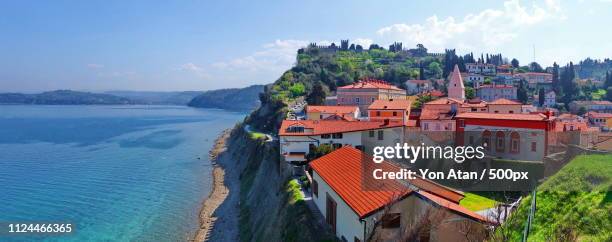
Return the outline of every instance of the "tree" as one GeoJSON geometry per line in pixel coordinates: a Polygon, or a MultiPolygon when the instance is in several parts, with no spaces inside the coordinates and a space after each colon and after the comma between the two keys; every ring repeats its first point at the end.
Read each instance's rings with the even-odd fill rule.
{"type": "Polygon", "coordinates": [[[440,63],[433,61],[435,62],[431,62],[428,66],[429,73],[435,78],[440,78],[442,74],[443,71],[441,67],[440,63]]]}
{"type": "Polygon", "coordinates": [[[553,63],[552,76],[552,85],[553,89],[558,96],[560,94],[559,79],[559,65],[555,62],[553,63]]]}
{"type": "Polygon", "coordinates": [[[473,88],[468,86],[468,87],[465,88],[465,95],[466,99],[473,99],[475,97],[475,93],[473,88]]]}
{"type": "Polygon", "coordinates": [[[513,58],[511,62],[513,68],[519,68],[519,61],[517,59],[513,58]]]}
{"type": "Polygon", "coordinates": [[[535,72],[544,72],[544,70],[541,66],[541,65],[536,62],[533,62],[529,64],[529,67],[530,71],[535,72]]]}
{"type": "Polygon", "coordinates": [[[422,65],[420,65],[419,72],[419,78],[420,80],[424,80],[426,79],[425,76],[424,69],[422,65]]]}
{"type": "Polygon", "coordinates": [[[322,85],[321,82],[316,82],[312,90],[308,95],[306,98],[307,103],[311,105],[322,105],[324,104],[326,95],[322,85]]]}
{"type": "Polygon", "coordinates": [[[581,115],[580,116],[585,114],[587,111],[585,107],[583,106],[581,107],[580,107],[577,113],[577,115],[581,115]]]}
{"type": "Polygon", "coordinates": [[[612,101],[612,86],[610,87],[608,87],[607,90],[606,96],[606,100],[611,101],[612,101]]]}
{"type": "Polygon", "coordinates": [[[520,81],[519,84],[519,86],[517,90],[517,98],[520,102],[524,104],[527,103],[528,99],[528,96],[526,87],[524,83],[524,81],[520,81]]]}
{"type": "Polygon", "coordinates": [[[542,87],[541,89],[540,87],[538,97],[539,101],[539,105],[542,106],[544,106],[545,98],[545,91],[542,87]]]}

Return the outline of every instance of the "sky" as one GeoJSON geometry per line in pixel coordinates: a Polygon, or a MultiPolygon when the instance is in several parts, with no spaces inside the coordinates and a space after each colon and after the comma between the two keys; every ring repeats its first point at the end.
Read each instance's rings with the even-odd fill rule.
{"type": "Polygon", "coordinates": [[[127,90],[162,91],[207,90],[271,83],[294,64],[297,49],[313,42],[328,44],[346,38],[367,48],[371,42],[386,46],[395,41],[403,42],[404,46],[411,47],[421,42],[431,52],[442,52],[446,48],[454,48],[459,53],[500,53],[509,58],[517,58],[523,65],[535,60],[544,66],[572,61],[576,62],[587,57],[602,59],[612,57],[612,0],[538,1],[509,0],[505,1],[317,1],[197,1],[193,0],[175,1],[136,0],[132,1],[63,1],[5,0],[0,2],[0,92],[36,92],[60,89],[91,91],[127,90]]]}

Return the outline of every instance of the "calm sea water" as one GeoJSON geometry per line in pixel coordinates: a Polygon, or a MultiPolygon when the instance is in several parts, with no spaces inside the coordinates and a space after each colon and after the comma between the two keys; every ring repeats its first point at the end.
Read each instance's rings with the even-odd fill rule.
{"type": "Polygon", "coordinates": [[[45,237],[0,237],[0,241],[38,239],[65,241],[163,241],[184,240],[198,225],[198,215],[202,200],[208,195],[211,187],[211,168],[208,152],[220,131],[231,127],[244,117],[244,113],[236,113],[219,110],[169,106],[44,106],[0,105],[0,222],[49,221],[70,222],[76,225],[75,233],[70,235],[45,237]]]}

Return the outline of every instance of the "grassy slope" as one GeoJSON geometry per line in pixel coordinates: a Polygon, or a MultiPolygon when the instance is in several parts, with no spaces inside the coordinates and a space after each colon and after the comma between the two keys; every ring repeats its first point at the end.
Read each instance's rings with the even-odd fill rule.
{"type": "MultiPolygon", "coordinates": [[[[612,202],[612,195],[609,191],[612,185],[612,155],[584,155],[577,157],[561,170],[538,187],[536,214],[529,237],[529,241],[561,241],[570,237],[575,237],[581,241],[612,241],[612,202]]],[[[520,240],[530,206],[531,197],[527,197],[512,216],[496,234],[503,235],[513,241],[520,240]]]]}
{"type": "Polygon", "coordinates": [[[494,207],[496,202],[495,200],[480,195],[475,193],[465,193],[465,197],[460,201],[460,205],[472,211],[478,211],[494,207]]]}

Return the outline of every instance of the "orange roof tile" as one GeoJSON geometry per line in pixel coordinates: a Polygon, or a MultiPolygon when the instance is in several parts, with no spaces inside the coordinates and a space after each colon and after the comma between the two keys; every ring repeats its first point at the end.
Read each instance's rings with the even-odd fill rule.
{"type": "Polygon", "coordinates": [[[361,88],[370,89],[384,89],[399,90],[403,90],[399,88],[384,81],[378,80],[363,80],[365,81],[360,81],[355,83],[340,87],[337,88],[340,89],[363,89],[361,88]]]}
{"type": "MultiPolygon", "coordinates": [[[[368,162],[362,164],[361,160],[371,160],[371,157],[357,149],[349,146],[345,146],[311,162],[310,165],[313,169],[342,199],[361,219],[377,211],[394,200],[403,198],[415,192],[410,189],[405,185],[395,180],[370,180],[364,181],[364,176],[363,171],[378,168],[385,170],[398,170],[400,167],[386,161],[379,164],[368,162]]],[[[458,204],[460,200],[464,198],[463,194],[454,190],[440,185],[434,182],[420,178],[407,181],[419,189],[417,193],[441,206],[479,220],[486,221],[482,217],[462,207],[458,204]]]]}
{"type": "Polygon", "coordinates": [[[379,165],[369,161],[365,164],[361,163],[363,153],[359,150],[349,146],[345,146],[311,162],[310,165],[313,169],[346,203],[361,219],[383,207],[396,198],[404,197],[413,191],[394,180],[377,180],[377,184],[368,184],[374,186],[381,185],[384,187],[378,188],[364,189],[363,185],[369,185],[367,184],[362,184],[363,176],[362,171],[364,166],[370,164],[379,167],[387,166],[387,169],[393,169],[393,167],[388,167],[389,163],[384,162],[379,165]]]}
{"type": "Polygon", "coordinates": [[[409,110],[411,107],[411,101],[409,100],[397,99],[393,100],[376,100],[367,108],[370,109],[377,109],[396,110],[409,110]]]}
{"type": "Polygon", "coordinates": [[[488,104],[493,105],[522,105],[521,103],[511,100],[503,98],[500,98],[488,103],[488,104]]]}
{"type": "Polygon", "coordinates": [[[421,120],[447,120],[452,119],[452,116],[447,112],[449,111],[441,111],[436,109],[424,108],[426,109],[422,109],[421,114],[419,118],[421,120]]]}
{"type": "Polygon", "coordinates": [[[331,113],[338,114],[345,114],[352,113],[356,112],[356,111],[358,107],[356,106],[322,106],[308,105],[306,108],[306,113],[313,112],[331,113]]]}
{"type": "Polygon", "coordinates": [[[586,114],[588,117],[595,118],[612,118],[612,113],[602,113],[590,111],[586,114]]]}
{"type": "Polygon", "coordinates": [[[283,120],[279,132],[279,136],[302,136],[326,134],[362,131],[366,130],[386,128],[397,127],[401,127],[401,124],[391,123],[386,125],[382,122],[360,121],[329,120],[283,120]],[[293,126],[299,126],[304,128],[305,132],[288,132],[288,128],[293,126]]]}
{"type": "Polygon", "coordinates": [[[475,89],[488,88],[517,88],[511,85],[497,84],[483,84],[485,85],[481,85],[475,89]]]}
{"type": "Polygon", "coordinates": [[[425,105],[443,105],[455,103],[463,103],[463,101],[456,99],[444,97],[445,98],[441,98],[427,102],[425,105]]]}
{"type": "Polygon", "coordinates": [[[543,114],[512,114],[490,113],[482,113],[470,112],[468,113],[462,113],[457,115],[456,118],[470,118],[489,119],[512,120],[517,120],[538,121],[544,121],[548,118],[543,114]]]}

